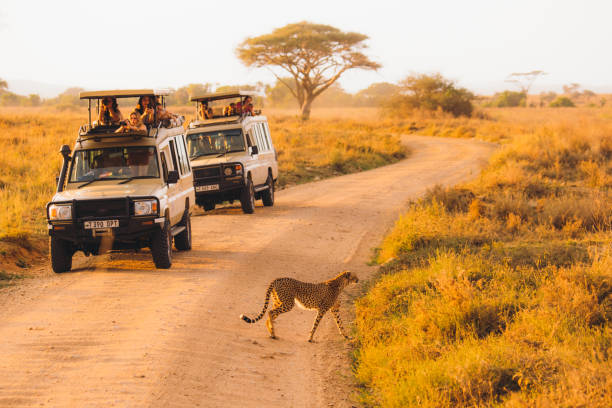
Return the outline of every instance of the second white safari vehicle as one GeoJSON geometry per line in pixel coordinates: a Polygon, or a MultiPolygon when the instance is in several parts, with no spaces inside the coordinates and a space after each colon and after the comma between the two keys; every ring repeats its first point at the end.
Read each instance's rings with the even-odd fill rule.
{"type": "Polygon", "coordinates": [[[218,204],[228,200],[231,204],[235,199],[240,201],[243,212],[249,214],[255,212],[255,200],[261,199],[264,206],[272,206],[274,202],[275,183],[278,177],[277,153],[274,147],[266,117],[251,109],[240,110],[229,106],[245,106],[254,93],[242,91],[198,94],[190,99],[196,103],[197,120],[191,122],[186,133],[188,152],[193,170],[196,202],[206,210],[212,210],[218,204]],[[203,113],[203,105],[207,111],[207,115],[203,113]]]}

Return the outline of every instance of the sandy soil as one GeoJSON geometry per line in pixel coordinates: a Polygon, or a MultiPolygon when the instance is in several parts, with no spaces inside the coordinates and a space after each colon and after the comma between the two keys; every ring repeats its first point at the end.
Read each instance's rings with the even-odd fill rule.
{"type": "MultiPolygon", "coordinates": [[[[115,254],[92,258],[75,256],[74,272],[55,276],[48,268],[40,271],[40,277],[0,291],[0,406],[91,407],[344,407],[357,406],[350,370],[350,346],[340,336],[330,315],[322,319],[313,344],[306,342],[315,313],[296,309],[276,320],[278,340],[269,339],[263,321],[249,325],[239,319],[239,314],[255,315],[261,310],[265,290],[272,279],[285,276],[313,282],[325,280],[348,268],[365,280],[376,270],[367,264],[375,247],[408,202],[436,183],[451,184],[476,176],[494,146],[476,141],[418,137],[405,137],[414,152],[408,160],[379,169],[303,185],[278,192],[274,208],[258,207],[254,215],[243,215],[239,208],[222,208],[193,218],[193,251],[175,254],[171,270],[155,270],[148,251],[135,254],[115,254]]],[[[361,290],[355,285],[342,296],[347,302],[361,290]]],[[[350,327],[351,307],[344,305],[342,312],[346,325],[350,327]]]]}

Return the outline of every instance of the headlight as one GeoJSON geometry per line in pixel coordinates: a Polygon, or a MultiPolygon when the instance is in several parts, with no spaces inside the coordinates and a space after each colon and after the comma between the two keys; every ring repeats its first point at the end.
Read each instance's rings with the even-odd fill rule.
{"type": "Polygon", "coordinates": [[[72,219],[72,204],[65,204],[59,205],[53,204],[49,206],[49,220],[68,220],[72,219]]]}
{"type": "Polygon", "coordinates": [[[240,164],[234,164],[224,167],[223,172],[226,177],[228,177],[234,175],[241,175],[242,173],[242,165],[240,164]]]}
{"type": "Polygon", "coordinates": [[[141,201],[134,201],[134,215],[136,216],[153,215],[157,215],[158,208],[157,207],[157,200],[143,200],[141,201]]]}

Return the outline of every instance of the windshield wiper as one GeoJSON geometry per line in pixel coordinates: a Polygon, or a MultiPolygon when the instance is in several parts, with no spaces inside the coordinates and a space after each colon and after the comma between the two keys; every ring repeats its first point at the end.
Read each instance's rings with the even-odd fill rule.
{"type": "Polygon", "coordinates": [[[225,156],[227,153],[228,152],[227,149],[225,151],[217,156],[215,157],[218,158],[225,156]]]}
{"type": "Polygon", "coordinates": [[[190,159],[195,159],[199,157],[215,154],[215,152],[211,152],[209,153],[204,153],[191,156],[190,155],[190,159]]]}
{"type": "Polygon", "coordinates": [[[118,183],[119,184],[125,184],[135,179],[155,178],[157,178],[154,176],[132,176],[134,177],[130,177],[118,183]]]}
{"type": "Polygon", "coordinates": [[[91,180],[77,187],[79,189],[92,183],[96,181],[104,180],[102,179],[94,179],[92,180],[91,180]]]}

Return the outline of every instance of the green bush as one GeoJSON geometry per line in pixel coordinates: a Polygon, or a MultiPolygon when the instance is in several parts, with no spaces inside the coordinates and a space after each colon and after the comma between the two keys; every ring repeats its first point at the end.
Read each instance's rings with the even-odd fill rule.
{"type": "Polygon", "coordinates": [[[563,96],[557,98],[553,101],[551,102],[549,106],[552,107],[575,107],[575,105],[573,101],[568,97],[563,96]]]}
{"type": "Polygon", "coordinates": [[[475,98],[474,94],[465,88],[459,88],[455,86],[454,82],[443,77],[439,74],[428,75],[423,74],[408,77],[399,83],[401,91],[399,95],[390,99],[388,103],[383,104],[384,110],[394,116],[404,116],[414,110],[440,111],[451,113],[454,117],[463,116],[471,116],[473,111],[473,106],[472,102],[475,98]]]}
{"type": "Polygon", "coordinates": [[[523,92],[519,92],[506,90],[504,92],[496,94],[491,106],[498,107],[526,107],[526,94],[523,92]]]}

